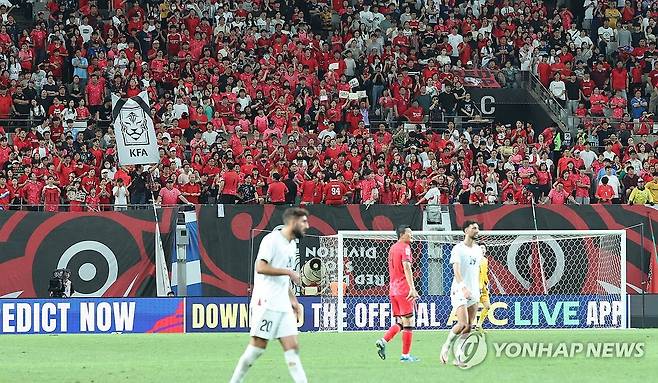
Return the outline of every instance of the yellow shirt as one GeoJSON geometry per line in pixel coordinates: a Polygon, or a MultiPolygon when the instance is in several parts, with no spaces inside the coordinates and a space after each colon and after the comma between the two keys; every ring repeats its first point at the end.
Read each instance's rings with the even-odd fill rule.
{"type": "Polygon", "coordinates": [[[164,2],[159,5],[160,17],[161,20],[165,20],[168,18],[170,11],[170,6],[168,2],[164,2]]]}
{"type": "Polygon", "coordinates": [[[483,258],[481,261],[480,266],[480,274],[479,279],[480,285],[480,289],[488,288],[489,281],[488,276],[488,262],[487,258],[483,258]]]}
{"type": "Polygon", "coordinates": [[[653,181],[646,183],[645,188],[650,191],[652,195],[653,201],[658,201],[658,183],[653,181]]]}
{"type": "Polygon", "coordinates": [[[609,25],[612,29],[616,29],[617,27],[617,22],[620,17],[621,19],[621,13],[615,8],[607,8],[605,11],[605,16],[608,20],[609,21],[609,25]]]}
{"type": "Polygon", "coordinates": [[[652,194],[649,190],[645,189],[641,190],[638,187],[634,188],[629,197],[629,202],[638,205],[642,205],[653,202],[652,194]]]}

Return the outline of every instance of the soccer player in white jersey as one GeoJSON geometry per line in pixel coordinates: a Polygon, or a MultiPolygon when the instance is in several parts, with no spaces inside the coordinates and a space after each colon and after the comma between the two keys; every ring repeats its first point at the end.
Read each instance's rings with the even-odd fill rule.
{"type": "Polygon", "coordinates": [[[475,242],[479,231],[479,224],[473,221],[466,221],[462,227],[465,235],[464,240],[453,247],[450,258],[450,263],[453,267],[454,275],[451,287],[451,305],[456,312],[457,322],[452,328],[441,350],[441,363],[447,363],[450,347],[458,335],[466,336],[471,330],[471,324],[474,324],[480,296],[479,280],[480,270],[480,264],[482,257],[482,248],[475,242]]]}
{"type": "Polygon", "coordinates": [[[297,317],[301,308],[290,286],[291,279],[295,284],[300,284],[299,276],[293,269],[296,252],[296,239],[302,238],[309,227],[307,210],[299,208],[287,208],[283,214],[284,227],[265,236],[260,245],[255,267],[253,291],[250,306],[251,338],[233,373],[230,383],[242,382],[248,370],[264,352],[270,339],[278,339],[283,347],[285,360],[294,383],[306,383],[307,379],[299,357],[297,317]]]}

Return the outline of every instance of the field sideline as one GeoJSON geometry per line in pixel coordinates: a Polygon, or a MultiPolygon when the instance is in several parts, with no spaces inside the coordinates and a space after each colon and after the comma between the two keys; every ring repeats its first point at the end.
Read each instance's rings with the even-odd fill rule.
{"type": "MultiPolygon", "coordinates": [[[[533,381],[566,383],[571,382],[628,382],[653,381],[658,363],[658,330],[568,330],[491,331],[486,335],[490,353],[484,363],[469,370],[461,370],[451,365],[445,366],[438,363],[439,349],[447,332],[415,332],[412,354],[422,358],[421,362],[412,365],[399,363],[398,358],[401,345],[399,335],[389,346],[389,358],[383,362],[377,357],[374,342],[380,333],[367,332],[345,333],[306,333],[301,335],[302,352],[301,357],[310,382],[437,382],[468,382],[533,381]],[[496,358],[492,342],[645,342],[645,354],[643,358],[567,359],[563,358],[521,359],[496,358]]],[[[0,372],[0,382],[227,382],[248,338],[246,334],[171,334],[147,335],[128,334],[124,335],[46,335],[0,335],[0,348],[3,354],[0,372]]],[[[247,382],[290,382],[279,344],[270,344],[271,350],[259,359],[248,375],[247,382]]]]}

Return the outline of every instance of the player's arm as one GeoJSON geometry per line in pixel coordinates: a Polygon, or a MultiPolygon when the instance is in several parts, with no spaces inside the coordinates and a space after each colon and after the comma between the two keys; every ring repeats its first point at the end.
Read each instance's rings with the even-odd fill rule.
{"type": "Polygon", "coordinates": [[[255,268],[256,273],[271,276],[289,276],[293,282],[298,285],[300,284],[300,280],[298,274],[293,270],[285,268],[278,268],[271,266],[270,262],[273,258],[272,245],[268,236],[261,243],[257,257],[255,268]]]}
{"type": "Polygon", "coordinates": [[[407,299],[414,300],[412,299],[417,299],[419,295],[415,288],[415,285],[413,279],[413,275],[411,267],[411,262],[407,261],[402,262],[406,280],[409,287],[409,292],[407,296],[407,299]]]}
{"type": "Polygon", "coordinates": [[[256,272],[260,274],[271,276],[289,276],[293,282],[298,285],[300,284],[300,280],[298,274],[293,270],[282,268],[277,268],[270,265],[266,260],[262,259],[258,259],[256,266],[256,272]]]}
{"type": "Polygon", "coordinates": [[[300,307],[299,302],[292,288],[290,288],[289,291],[289,296],[291,304],[293,310],[297,316],[297,318],[300,318],[302,314],[301,309],[301,305],[300,307]]]}
{"type": "Polygon", "coordinates": [[[460,270],[460,265],[458,262],[454,262],[453,265],[454,278],[457,284],[459,290],[463,292],[466,299],[470,299],[472,297],[471,293],[466,286],[460,270]]]}

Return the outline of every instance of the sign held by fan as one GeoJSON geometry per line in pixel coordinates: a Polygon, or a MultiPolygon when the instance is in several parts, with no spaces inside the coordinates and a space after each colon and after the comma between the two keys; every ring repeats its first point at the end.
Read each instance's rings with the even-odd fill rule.
{"type": "Polygon", "coordinates": [[[138,95],[130,98],[121,98],[113,94],[112,97],[112,120],[116,139],[118,159],[121,165],[153,164],[159,163],[160,158],[153,121],[150,115],[150,108],[147,92],[142,92],[138,95]]]}

